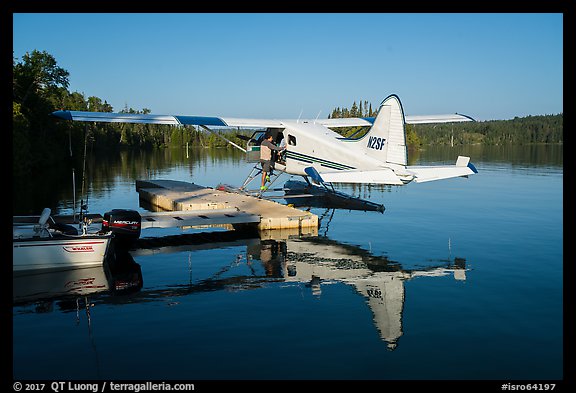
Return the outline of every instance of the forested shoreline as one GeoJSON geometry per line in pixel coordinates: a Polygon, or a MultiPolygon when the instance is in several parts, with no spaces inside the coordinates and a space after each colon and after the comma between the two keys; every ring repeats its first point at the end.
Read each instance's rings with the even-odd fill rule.
{"type": "MultiPolygon", "coordinates": [[[[139,110],[127,107],[117,110],[101,98],[69,91],[69,72],[59,66],[53,56],[44,51],[33,50],[23,56],[21,60],[13,58],[13,139],[12,146],[13,176],[26,176],[38,169],[60,164],[68,160],[77,160],[83,158],[85,149],[92,151],[111,151],[123,149],[149,149],[188,146],[210,148],[234,148],[221,138],[193,127],[175,127],[164,125],[113,123],[81,123],[59,120],[49,115],[54,111],[63,109],[70,110],[150,114],[150,109],[146,108],[139,110]]],[[[485,144],[490,145],[513,144],[563,144],[563,113],[492,121],[423,125],[407,125],[407,139],[410,148],[415,149],[427,145],[485,144]]],[[[360,100],[358,105],[355,101],[350,108],[335,108],[329,117],[371,117],[377,115],[370,102],[360,100]]],[[[225,129],[218,131],[222,136],[241,146],[245,143],[237,134],[248,135],[252,132],[248,130],[225,129]]],[[[346,136],[356,132],[358,128],[336,130],[346,136]]]]}

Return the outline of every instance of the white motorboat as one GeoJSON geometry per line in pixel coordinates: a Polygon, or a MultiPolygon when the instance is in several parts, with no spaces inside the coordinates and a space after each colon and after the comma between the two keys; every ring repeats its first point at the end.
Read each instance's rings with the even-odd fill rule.
{"type": "Polygon", "coordinates": [[[50,215],[51,210],[46,207],[36,223],[24,220],[20,217],[13,222],[13,272],[34,269],[64,269],[97,266],[102,265],[111,247],[113,232],[99,230],[90,232],[90,222],[83,221],[79,232],[73,225],[57,224],[50,215]]]}

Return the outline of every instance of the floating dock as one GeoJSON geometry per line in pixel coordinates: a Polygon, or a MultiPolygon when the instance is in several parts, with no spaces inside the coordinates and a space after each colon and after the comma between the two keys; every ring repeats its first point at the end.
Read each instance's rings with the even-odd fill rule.
{"type": "MultiPolygon", "coordinates": [[[[186,182],[171,180],[136,180],[136,189],[139,194],[140,200],[161,211],[169,212],[196,213],[201,217],[206,225],[210,224],[210,216],[221,212],[219,223],[224,223],[226,216],[230,216],[230,224],[237,225],[243,224],[256,225],[258,230],[263,231],[281,229],[297,229],[300,234],[312,234],[317,233],[319,222],[317,215],[272,201],[238,193],[223,191],[186,182]],[[255,215],[260,220],[254,220],[255,215]]],[[[167,213],[166,218],[174,216],[167,213]]],[[[145,221],[143,216],[143,226],[145,221]]]]}

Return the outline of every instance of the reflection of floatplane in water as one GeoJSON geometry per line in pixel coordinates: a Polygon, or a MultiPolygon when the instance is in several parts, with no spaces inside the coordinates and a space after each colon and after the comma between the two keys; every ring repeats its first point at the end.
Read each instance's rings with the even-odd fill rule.
{"type": "Polygon", "coordinates": [[[320,297],[322,283],[338,281],[351,285],[365,298],[373,314],[373,319],[382,340],[387,341],[389,349],[394,349],[402,333],[402,315],[404,304],[404,281],[421,276],[431,277],[453,275],[456,280],[465,280],[466,262],[460,258],[438,261],[424,268],[408,268],[383,256],[375,256],[360,247],[342,244],[326,238],[295,239],[287,241],[287,263],[294,273],[286,278],[286,281],[300,281],[309,282],[313,292],[320,297]]]}
{"type": "MultiPolygon", "coordinates": [[[[229,265],[222,267],[210,277],[185,285],[170,285],[170,289],[163,289],[156,291],[142,291],[136,295],[147,299],[165,297],[183,296],[196,292],[233,288],[237,290],[252,289],[273,280],[291,283],[301,283],[311,290],[312,295],[321,296],[323,283],[341,282],[354,287],[365,299],[373,314],[373,319],[382,340],[388,343],[389,349],[394,349],[402,333],[402,316],[404,304],[404,281],[421,276],[431,277],[453,275],[456,280],[466,280],[466,260],[459,258],[451,258],[434,262],[427,262],[425,267],[409,268],[384,256],[376,256],[361,247],[343,244],[323,237],[301,238],[289,238],[284,235],[275,240],[272,233],[267,241],[251,237],[241,238],[234,231],[174,236],[154,239],[140,239],[131,251],[134,256],[156,255],[162,253],[190,252],[223,247],[246,247],[246,255],[238,255],[229,265]],[[251,274],[246,274],[246,264],[251,274]],[[241,273],[234,274],[237,267],[241,273]]],[[[194,264],[193,254],[187,257],[192,259],[188,263],[194,264]]]]}

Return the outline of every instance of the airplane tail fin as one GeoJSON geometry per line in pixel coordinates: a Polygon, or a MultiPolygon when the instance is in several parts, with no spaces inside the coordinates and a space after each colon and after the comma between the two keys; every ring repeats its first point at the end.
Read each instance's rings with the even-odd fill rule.
{"type": "Polygon", "coordinates": [[[381,104],[376,117],[372,126],[368,132],[362,139],[365,144],[363,149],[367,155],[384,162],[407,166],[407,150],[405,128],[405,122],[403,110],[399,97],[393,93],[385,99],[381,104]]]}

